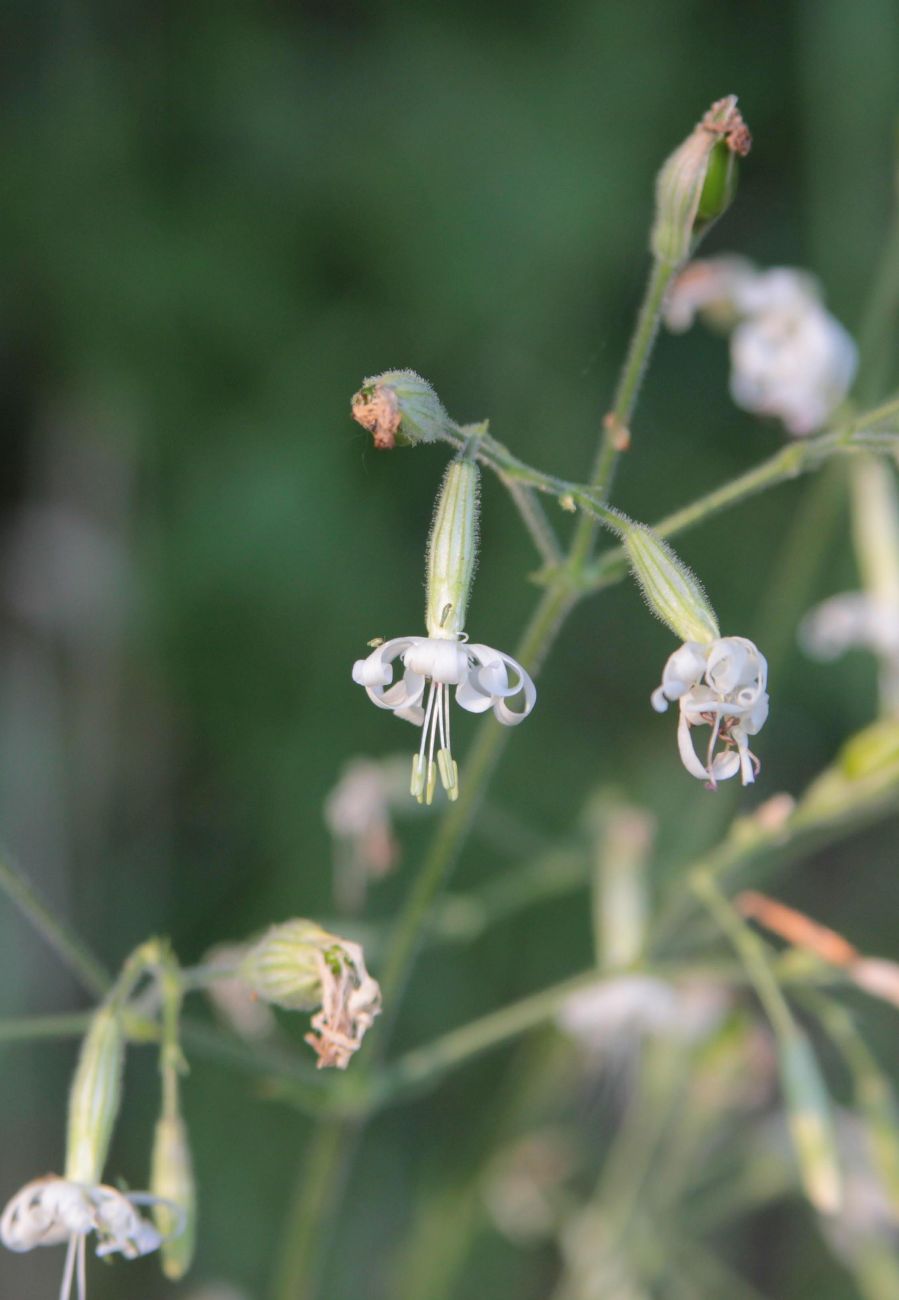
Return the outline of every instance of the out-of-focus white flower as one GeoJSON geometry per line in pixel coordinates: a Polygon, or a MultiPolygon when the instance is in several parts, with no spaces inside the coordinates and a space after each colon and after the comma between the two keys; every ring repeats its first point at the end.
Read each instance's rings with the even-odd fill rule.
{"type": "Polygon", "coordinates": [[[698,311],[720,327],[731,328],[731,388],[732,399],[746,410],[779,418],[791,433],[800,437],[821,428],[849,391],[857,365],[857,348],[844,327],[823,307],[814,278],[789,268],[774,268],[760,273],[742,259],[727,257],[691,264],[676,282],[666,307],[666,323],[676,332],[690,327],[698,311]]]}
{"type": "Polygon", "coordinates": [[[872,1159],[871,1136],[856,1115],[840,1110],[835,1117],[836,1137],[843,1177],[843,1200],[839,1216],[822,1216],[821,1227],[838,1256],[850,1264],[877,1243],[893,1252],[899,1239],[899,1214],[872,1159]]]}
{"type": "Polygon", "coordinates": [[[768,717],[767,662],[752,641],[742,637],[724,637],[709,643],[687,642],[670,656],[665,666],[662,682],[651,697],[653,707],[661,713],[667,709],[669,701],[679,701],[678,749],[684,765],[690,773],[715,788],[718,781],[730,778],[740,772],[743,785],[754,782],[759,763],[749,749],[748,738],[758,733],[768,717]],[[711,732],[704,764],[696,755],[690,729],[701,724],[710,726],[711,732]]]}
{"type": "MultiPolygon", "coordinates": [[[[394,760],[378,761],[364,757],[354,757],[345,766],[338,781],[325,800],[323,814],[334,844],[335,893],[339,905],[355,910],[364,902],[368,881],[386,876],[395,865],[399,856],[399,847],[393,831],[391,809],[397,785],[394,760]]],[[[402,777],[403,795],[407,794],[407,759],[402,759],[402,777]]]]}
{"type": "Polygon", "coordinates": [[[591,1052],[615,1052],[623,1043],[646,1036],[667,1035],[686,1041],[695,1041],[710,1032],[719,1021],[726,1005],[726,995],[716,986],[700,981],[683,981],[676,984],[653,976],[634,974],[598,980],[595,985],[571,994],[562,1005],[557,1017],[558,1026],[591,1052]]]}
{"type": "Polygon", "coordinates": [[[881,699],[886,711],[899,711],[899,507],[894,469],[888,464],[866,456],[852,466],[853,541],[864,590],[835,595],[811,610],[800,626],[799,637],[803,649],[812,657],[824,661],[833,661],[851,648],[864,648],[875,654],[879,661],[881,699]]]}
{"type": "Polygon", "coordinates": [[[555,1295],[561,1300],[650,1300],[650,1294],[640,1278],[635,1260],[629,1257],[627,1239],[610,1221],[606,1205],[589,1204],[570,1216],[560,1234],[559,1241],[564,1267],[563,1278],[555,1295]]]}
{"type": "Polygon", "coordinates": [[[553,1234],[558,1224],[563,1201],[563,1185],[575,1166],[574,1154],[564,1134],[554,1129],[530,1133],[499,1151],[489,1163],[484,1176],[483,1197],[488,1212],[498,1230],[512,1241],[519,1243],[535,1242],[553,1234]]]}
{"type": "Polygon", "coordinates": [[[102,1184],[86,1185],[48,1174],[25,1185],[8,1203],[0,1220],[0,1239],[8,1249],[18,1252],[28,1251],[37,1246],[68,1243],[60,1300],[68,1300],[77,1281],[77,1300],[86,1300],[85,1260],[86,1238],[92,1232],[97,1234],[97,1256],[120,1253],[129,1260],[158,1250],[164,1239],[158,1229],[135,1208],[139,1205],[160,1204],[160,1199],[148,1193],[123,1193],[102,1184]]]}

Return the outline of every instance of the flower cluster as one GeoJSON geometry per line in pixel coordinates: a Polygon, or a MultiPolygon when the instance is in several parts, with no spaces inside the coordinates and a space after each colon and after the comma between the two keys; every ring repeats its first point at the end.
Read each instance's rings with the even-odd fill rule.
{"type": "Polygon", "coordinates": [[[759,764],[749,748],[749,738],[759,732],[768,715],[767,662],[752,641],[742,637],[723,637],[709,643],[687,642],[670,656],[664,668],[662,683],[652,695],[652,705],[659,712],[667,711],[668,701],[678,701],[680,708],[678,746],[681,758],[688,771],[714,789],[718,781],[729,779],[740,772],[743,785],[754,782],[759,764]],[[697,756],[690,729],[701,724],[709,725],[711,731],[704,762],[697,756]]]}
{"type": "Polygon", "coordinates": [[[738,405],[757,414],[778,417],[793,435],[806,435],[822,427],[847,394],[857,366],[857,348],[845,328],[823,307],[814,278],[787,267],[759,271],[742,258],[724,257],[691,263],[677,280],[666,307],[666,324],[676,332],[688,329],[699,311],[714,325],[731,329],[731,395],[738,405]]]}

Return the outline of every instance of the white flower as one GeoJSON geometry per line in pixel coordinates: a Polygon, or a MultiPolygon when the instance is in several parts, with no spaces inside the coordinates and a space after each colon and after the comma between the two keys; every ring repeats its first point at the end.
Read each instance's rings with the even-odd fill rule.
{"type": "Polygon", "coordinates": [[[752,641],[742,637],[724,637],[708,643],[687,642],[671,655],[666,663],[661,684],[652,695],[652,705],[659,712],[666,711],[669,701],[679,701],[678,749],[684,765],[690,773],[715,788],[718,781],[731,778],[739,771],[744,785],[753,783],[759,764],[749,749],[748,740],[761,729],[768,715],[767,662],[752,641]],[[704,763],[696,756],[690,728],[705,723],[712,728],[704,763]],[[720,741],[724,748],[715,753],[720,741]]]}
{"type": "Polygon", "coordinates": [[[135,1206],[161,1202],[159,1198],[144,1192],[125,1194],[103,1184],[85,1185],[52,1174],[27,1183],[8,1203],[0,1220],[0,1239],[8,1249],[21,1253],[37,1246],[68,1243],[59,1300],[68,1300],[77,1276],[77,1300],[86,1300],[85,1249],[87,1235],[96,1232],[98,1256],[120,1253],[130,1260],[157,1250],[164,1238],[152,1223],[138,1212],[135,1206]]]}
{"type": "Polygon", "coordinates": [[[688,1042],[706,1036],[720,1019],[724,1005],[722,994],[716,986],[695,981],[675,984],[653,976],[638,974],[627,974],[598,980],[595,985],[571,994],[563,1004],[558,1014],[558,1026],[588,1049],[604,1052],[629,1039],[667,1034],[688,1042]]]}
{"type": "Polygon", "coordinates": [[[698,310],[725,329],[735,324],[730,341],[731,365],[730,391],[735,402],[746,410],[779,418],[793,435],[806,435],[823,426],[849,390],[857,365],[857,349],[849,333],[822,305],[814,279],[790,268],[775,268],[760,273],[740,259],[726,257],[695,263],[686,269],[675,285],[666,308],[666,321],[674,331],[688,328],[698,310]]]}
{"type": "Polygon", "coordinates": [[[469,712],[480,713],[492,709],[497,720],[507,726],[519,724],[532,710],[536,700],[536,687],[524,668],[505,653],[480,644],[467,643],[461,636],[447,637],[410,636],[391,639],[353,665],[353,681],[364,686],[372,702],[423,728],[419,753],[414,756],[411,791],[420,801],[431,803],[438,773],[450,799],[458,798],[458,769],[450,751],[450,691],[454,687],[456,703],[469,712]],[[401,680],[394,682],[394,663],[401,658],[404,670],[401,680]],[[517,708],[509,706],[517,698],[521,701],[517,708]]]}
{"type": "Polygon", "coordinates": [[[833,596],[814,608],[804,619],[799,630],[800,643],[809,655],[824,661],[833,660],[854,647],[869,649],[878,658],[881,700],[885,710],[895,714],[899,709],[899,503],[894,470],[886,463],[865,457],[852,467],[854,548],[864,590],[833,596]]]}

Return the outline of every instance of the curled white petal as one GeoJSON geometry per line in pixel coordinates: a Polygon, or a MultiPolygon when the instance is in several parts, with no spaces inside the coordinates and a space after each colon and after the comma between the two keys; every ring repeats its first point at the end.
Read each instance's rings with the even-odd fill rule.
{"type": "Polygon", "coordinates": [[[390,710],[420,726],[422,719],[420,704],[425,684],[425,677],[407,666],[400,681],[393,683],[395,661],[402,656],[405,664],[405,656],[418,643],[427,639],[419,637],[403,637],[392,639],[379,646],[365,660],[357,660],[353,666],[352,675],[354,682],[364,687],[369,697],[378,707],[390,710]]]}
{"type": "Polygon", "coordinates": [[[476,696],[487,699],[486,707],[492,706],[495,717],[505,726],[517,725],[529,715],[536,702],[536,688],[533,681],[522,665],[505,653],[481,644],[467,646],[473,664],[463,685],[470,688],[472,696],[460,686],[455,697],[462,707],[475,712],[482,711],[483,707],[476,696]],[[521,696],[520,708],[512,708],[507,702],[521,696]]]}

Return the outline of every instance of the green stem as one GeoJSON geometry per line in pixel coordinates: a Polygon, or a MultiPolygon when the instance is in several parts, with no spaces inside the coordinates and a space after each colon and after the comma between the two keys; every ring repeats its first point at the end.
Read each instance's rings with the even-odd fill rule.
{"type": "Polygon", "coordinates": [[[99,997],[105,996],[110,987],[112,977],[90,950],[66,923],[55,916],[37,894],[26,878],[7,860],[0,859],[0,887],[23,915],[44,938],[60,959],[78,979],[87,992],[99,997]]]}
{"type": "MultiPolygon", "coordinates": [[[[596,502],[602,504],[608,499],[617,463],[630,438],[629,428],[642,382],[657,333],[666,292],[677,267],[654,260],[618,385],[612,409],[605,419],[603,432],[590,480],[590,488],[596,502]]],[[[575,532],[569,554],[569,562],[573,570],[579,570],[591,552],[596,530],[595,522],[588,517],[581,517],[575,532]]]]}
{"type": "Polygon", "coordinates": [[[28,1017],[0,1020],[0,1044],[45,1039],[59,1039],[73,1037],[81,1037],[87,1029],[92,1019],[92,1013],[63,1014],[28,1017]]]}
{"type": "Polygon", "coordinates": [[[751,930],[718,887],[710,873],[701,872],[691,875],[691,889],[727,936],[744,965],[749,978],[779,1039],[785,1040],[795,1032],[794,1018],[773,971],[763,944],[756,934],[751,930]]]}
{"type": "Polygon", "coordinates": [[[496,1010],[444,1035],[432,1042],[407,1052],[385,1072],[382,1082],[383,1095],[394,1101],[400,1093],[425,1087],[433,1080],[474,1057],[551,1020],[570,996],[585,989],[597,987],[603,982],[595,970],[591,970],[496,1010]]]}
{"type": "Polygon", "coordinates": [[[897,318],[899,311],[899,192],[894,201],[892,220],[886,243],[874,280],[859,332],[860,369],[855,389],[861,401],[867,401],[884,391],[891,378],[890,368],[895,362],[895,342],[897,318]]]}
{"type": "Polygon", "coordinates": [[[291,1230],[287,1233],[272,1293],[273,1300],[311,1300],[317,1293],[335,1215],[361,1130],[358,1122],[328,1120],[319,1124],[310,1143],[306,1144],[299,1164],[295,1193],[287,1217],[291,1230]]]}
{"type": "Polygon", "coordinates": [[[516,507],[545,566],[554,567],[562,561],[562,552],[555,532],[540,501],[536,497],[534,488],[507,474],[500,474],[501,480],[516,507]]]}

